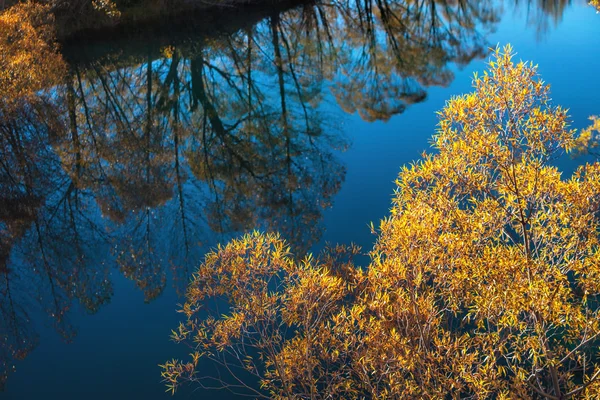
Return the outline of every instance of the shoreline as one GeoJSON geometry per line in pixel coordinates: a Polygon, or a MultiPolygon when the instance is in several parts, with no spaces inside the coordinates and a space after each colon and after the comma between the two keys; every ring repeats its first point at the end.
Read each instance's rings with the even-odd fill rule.
{"type": "Polygon", "coordinates": [[[71,16],[57,14],[55,22],[57,42],[62,46],[70,46],[83,42],[99,42],[123,38],[157,36],[176,31],[189,31],[191,25],[196,30],[213,32],[222,30],[229,31],[222,27],[230,25],[237,19],[247,18],[248,14],[262,14],[265,18],[271,13],[277,13],[308,2],[301,0],[254,0],[226,1],[221,3],[201,1],[187,1],[177,4],[171,8],[164,6],[159,8],[151,7],[143,9],[139,6],[135,7],[125,8],[121,11],[121,16],[113,20],[97,21],[86,26],[75,27],[68,30],[64,27],[69,25],[68,20],[71,16]]]}

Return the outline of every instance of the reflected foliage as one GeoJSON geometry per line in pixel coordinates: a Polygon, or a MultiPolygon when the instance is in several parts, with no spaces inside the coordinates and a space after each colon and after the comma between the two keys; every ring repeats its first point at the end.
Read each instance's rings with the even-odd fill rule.
{"type": "MultiPolygon", "coordinates": [[[[460,1],[456,3],[431,1],[401,2],[396,1],[382,2],[367,1],[356,3],[355,7],[340,10],[337,18],[330,18],[331,24],[324,24],[334,41],[335,53],[339,62],[332,90],[341,107],[348,112],[358,111],[366,121],[385,120],[396,114],[403,112],[408,105],[425,100],[426,88],[433,85],[448,86],[454,77],[448,63],[465,65],[475,58],[483,57],[489,48],[485,40],[485,33],[492,28],[497,19],[497,7],[491,2],[460,1]]],[[[336,5],[341,7],[346,3],[336,5]]]]}
{"type": "MultiPolygon", "coordinates": [[[[559,24],[565,11],[571,4],[571,2],[567,0],[528,0],[528,4],[526,8],[528,23],[536,27],[539,35],[546,33],[553,27],[559,24]]],[[[522,11],[519,8],[518,11],[522,11]]]]}

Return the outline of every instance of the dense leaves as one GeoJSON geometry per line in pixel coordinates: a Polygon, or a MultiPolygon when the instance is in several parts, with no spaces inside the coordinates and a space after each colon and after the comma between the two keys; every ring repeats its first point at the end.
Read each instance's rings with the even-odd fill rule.
{"type": "Polygon", "coordinates": [[[591,124],[581,131],[576,141],[576,152],[580,154],[589,154],[598,157],[600,154],[598,151],[600,135],[600,118],[597,116],[591,116],[590,118],[591,124]]]}
{"type": "Polygon", "coordinates": [[[65,66],[53,43],[54,35],[51,15],[48,6],[31,3],[22,3],[14,6],[0,14],[0,78],[0,101],[1,109],[5,110],[16,100],[29,95],[40,89],[54,85],[64,72],[65,66]]]}
{"type": "MultiPolygon", "coordinates": [[[[557,155],[576,146],[574,132],[568,128],[566,111],[549,103],[549,87],[540,80],[533,64],[512,62],[512,48],[497,49],[486,73],[475,77],[473,93],[451,99],[439,114],[440,122],[433,144],[435,152],[401,171],[390,217],[382,221],[369,266],[365,271],[351,265],[356,248],[333,248],[317,258],[294,259],[284,241],[276,235],[252,233],[209,254],[190,284],[182,311],[186,318],[174,334],[174,339],[192,346],[191,362],[170,361],[163,365],[163,377],[173,392],[182,381],[194,381],[206,386],[206,380],[196,373],[200,359],[211,358],[231,373],[240,367],[260,381],[260,389],[247,385],[245,393],[272,398],[597,398],[600,394],[598,350],[600,332],[599,303],[600,286],[599,249],[600,164],[583,165],[567,180],[550,164],[557,155]],[[219,314],[213,302],[222,305],[219,314]]],[[[242,389],[244,380],[224,382],[230,390],[242,389]]]]}

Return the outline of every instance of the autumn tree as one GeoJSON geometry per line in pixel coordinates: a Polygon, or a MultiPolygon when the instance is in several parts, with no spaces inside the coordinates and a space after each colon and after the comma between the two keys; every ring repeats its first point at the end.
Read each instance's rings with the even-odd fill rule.
{"type": "Polygon", "coordinates": [[[16,5],[0,13],[0,65],[0,112],[4,112],[18,100],[31,95],[39,90],[56,84],[64,71],[65,65],[54,44],[54,28],[49,6],[27,2],[16,5]]]}
{"type": "Polygon", "coordinates": [[[213,359],[235,379],[224,383],[231,390],[242,389],[257,397],[290,398],[597,398],[600,393],[598,348],[600,336],[599,301],[600,287],[599,248],[600,164],[583,165],[567,180],[551,162],[561,152],[570,151],[576,142],[565,109],[550,104],[549,87],[540,80],[532,63],[512,62],[513,52],[510,46],[497,50],[484,74],[473,79],[474,92],[451,99],[439,114],[440,121],[433,143],[434,153],[401,171],[390,217],[382,220],[369,267],[363,270],[351,264],[356,248],[336,248],[317,258],[295,259],[278,235],[254,233],[209,253],[188,287],[187,300],[180,311],[187,317],[172,336],[192,348],[191,361],[170,361],[163,365],[163,377],[173,392],[181,382],[214,383],[196,372],[202,359],[213,359]],[[237,367],[261,383],[253,387],[238,376],[237,367]],[[220,302],[219,314],[212,301],[220,302]],[[229,306],[223,314],[223,301],[229,306]]]}

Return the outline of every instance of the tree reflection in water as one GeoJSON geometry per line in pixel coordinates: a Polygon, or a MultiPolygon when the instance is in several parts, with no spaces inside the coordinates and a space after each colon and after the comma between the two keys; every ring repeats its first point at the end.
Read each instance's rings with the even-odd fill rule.
{"type": "Polygon", "coordinates": [[[456,2],[434,1],[366,0],[308,4],[283,12],[268,11],[259,22],[228,27],[227,34],[206,35],[173,41],[166,47],[164,38],[146,41],[146,45],[126,54],[115,52],[96,58],[74,61],[43,91],[10,102],[12,109],[2,108],[0,126],[1,163],[0,170],[0,286],[1,382],[16,360],[25,357],[37,342],[32,316],[42,309],[67,341],[75,334],[68,315],[74,305],[93,313],[110,300],[113,290],[109,274],[114,265],[140,288],[147,302],[159,297],[166,285],[169,266],[177,289],[183,291],[191,273],[208,245],[254,228],[279,231],[301,254],[320,239],[323,228],[320,219],[344,181],[345,168],[335,155],[350,144],[325,104],[330,92],[340,108],[369,121],[386,120],[425,99],[427,86],[449,84],[453,79],[451,64],[465,65],[488,51],[485,35],[497,22],[497,10],[490,1],[460,0],[456,2]]]}

